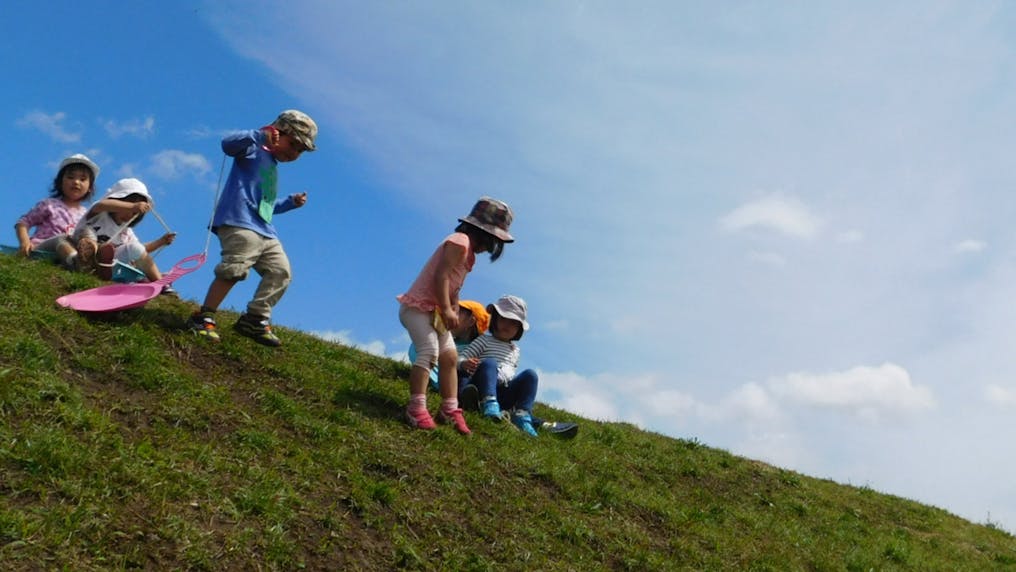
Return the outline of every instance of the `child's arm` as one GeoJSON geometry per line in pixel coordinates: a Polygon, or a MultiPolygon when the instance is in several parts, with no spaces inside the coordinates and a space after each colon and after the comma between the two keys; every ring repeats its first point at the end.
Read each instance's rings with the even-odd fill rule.
{"type": "Polygon", "coordinates": [[[19,243],[19,253],[24,256],[28,256],[31,252],[33,248],[29,235],[27,225],[26,225],[20,221],[14,225],[19,243]]]}
{"type": "Polygon", "coordinates": [[[304,192],[291,195],[277,200],[275,204],[273,214],[280,214],[304,206],[307,201],[307,193],[304,192]]]}
{"type": "Polygon", "coordinates": [[[151,241],[144,244],[146,252],[151,252],[163,246],[170,244],[176,239],[176,232],[167,232],[159,238],[151,241]]]}
{"type": "Polygon", "coordinates": [[[95,213],[104,212],[110,212],[115,214],[128,215],[137,215],[145,213],[151,210],[151,205],[147,202],[130,202],[117,199],[104,199],[94,203],[85,218],[91,218],[95,213]]]}
{"type": "Polygon", "coordinates": [[[478,356],[481,355],[485,346],[485,336],[481,336],[472,341],[469,345],[460,352],[458,364],[467,374],[472,375],[475,371],[480,361],[478,356]]]}
{"type": "Polygon", "coordinates": [[[450,330],[458,327],[459,322],[457,309],[452,307],[451,298],[451,270],[465,263],[467,252],[464,246],[450,242],[445,242],[442,248],[442,255],[436,268],[434,290],[436,294],[438,309],[446,327],[450,330]]]}
{"type": "Polygon", "coordinates": [[[248,130],[244,131],[239,131],[226,136],[221,142],[221,148],[226,155],[233,157],[248,156],[252,156],[260,146],[265,145],[269,142],[266,132],[263,130],[248,130]]]}
{"type": "Polygon", "coordinates": [[[33,227],[39,226],[44,221],[45,215],[44,202],[38,203],[16,222],[15,227],[16,235],[19,242],[19,251],[22,255],[27,256],[31,253],[33,246],[30,239],[29,230],[33,227]]]}

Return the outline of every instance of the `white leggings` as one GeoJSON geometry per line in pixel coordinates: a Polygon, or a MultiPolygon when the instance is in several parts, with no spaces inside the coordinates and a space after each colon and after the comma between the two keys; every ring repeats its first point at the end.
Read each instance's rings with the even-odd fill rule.
{"type": "Polygon", "coordinates": [[[401,303],[399,313],[399,319],[408,332],[412,342],[416,349],[417,355],[414,365],[429,370],[438,362],[438,356],[448,351],[456,351],[452,335],[448,330],[441,335],[433,328],[433,312],[426,312],[401,303]]]}

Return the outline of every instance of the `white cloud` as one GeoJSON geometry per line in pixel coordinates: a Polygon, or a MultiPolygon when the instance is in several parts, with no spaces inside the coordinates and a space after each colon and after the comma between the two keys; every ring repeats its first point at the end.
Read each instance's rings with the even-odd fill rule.
{"type": "Polygon", "coordinates": [[[699,406],[694,397],[684,392],[659,386],[648,392],[644,392],[641,401],[645,411],[653,416],[672,419],[676,417],[686,417],[696,412],[699,406]]]}
{"type": "Polygon", "coordinates": [[[799,200],[776,195],[772,195],[741,205],[720,219],[721,228],[727,231],[735,232],[751,228],[763,228],[793,237],[802,238],[812,238],[818,233],[822,225],[821,219],[815,215],[799,200]]]}
{"type": "Polygon", "coordinates": [[[342,330],[340,331],[311,331],[307,333],[328,341],[337,342],[347,346],[352,347],[377,356],[386,357],[401,361],[407,361],[405,350],[388,354],[385,342],[377,340],[366,342],[359,342],[354,339],[349,330],[342,330]]]}
{"type": "Polygon", "coordinates": [[[718,418],[728,420],[735,419],[745,422],[776,422],[781,416],[780,406],[769,394],[764,387],[754,383],[748,383],[738,388],[724,399],[716,410],[719,414],[718,418]]]}
{"type": "Polygon", "coordinates": [[[809,455],[798,434],[793,432],[761,430],[751,432],[733,448],[740,454],[755,459],[759,459],[772,464],[783,467],[789,467],[800,466],[809,455]]]}
{"type": "Polygon", "coordinates": [[[843,244],[849,244],[858,243],[864,240],[864,233],[859,230],[852,229],[839,233],[836,237],[836,242],[843,244]]]}
{"type": "Polygon", "coordinates": [[[777,267],[782,267],[788,265],[785,257],[780,254],[773,252],[765,252],[751,251],[748,256],[751,261],[770,266],[777,267]]]}
{"type": "Polygon", "coordinates": [[[966,239],[955,244],[953,248],[953,252],[958,254],[979,253],[987,248],[987,244],[982,241],[974,239],[966,239]]]}
{"type": "Polygon", "coordinates": [[[126,121],[106,120],[102,122],[102,126],[110,137],[114,139],[127,135],[143,139],[153,134],[155,129],[155,120],[153,116],[148,116],[142,119],[134,119],[126,121]]]}
{"type": "Polygon", "coordinates": [[[137,178],[138,174],[138,170],[137,166],[133,163],[125,163],[116,169],[116,173],[119,178],[137,178]]]}
{"type": "Polygon", "coordinates": [[[176,179],[186,175],[190,175],[198,179],[211,171],[211,165],[203,155],[187,153],[179,150],[166,150],[153,155],[151,161],[150,171],[157,176],[169,180],[176,179]]]}
{"type": "Polygon", "coordinates": [[[992,384],[984,387],[984,396],[987,401],[993,405],[1003,408],[1016,408],[1016,389],[992,384]]]}
{"type": "Polygon", "coordinates": [[[81,137],[80,133],[73,132],[63,125],[67,115],[63,112],[57,112],[50,115],[40,111],[34,111],[28,113],[17,121],[17,125],[25,128],[29,128],[37,130],[49,136],[55,140],[62,143],[75,143],[80,141],[81,137]]]}
{"type": "Polygon", "coordinates": [[[589,378],[573,372],[556,373],[539,371],[540,394],[538,400],[592,419],[605,420],[620,420],[622,416],[615,405],[618,401],[613,384],[618,383],[617,377],[609,376],[600,376],[589,378]]]}
{"type": "Polygon", "coordinates": [[[834,408],[848,410],[866,417],[877,418],[879,413],[890,414],[900,412],[932,409],[936,405],[929,387],[914,385],[907,371],[898,365],[887,363],[877,367],[859,366],[846,371],[823,374],[803,373],[793,373],[781,378],[770,380],[768,387],[778,396],[800,404],[822,408],[834,408]]]}

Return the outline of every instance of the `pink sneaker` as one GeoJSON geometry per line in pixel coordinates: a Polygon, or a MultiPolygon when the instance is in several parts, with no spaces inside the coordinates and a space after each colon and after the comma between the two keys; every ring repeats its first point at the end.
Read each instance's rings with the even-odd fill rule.
{"type": "Polygon", "coordinates": [[[438,410],[438,421],[444,424],[452,424],[457,431],[464,435],[469,435],[471,432],[467,425],[463,415],[463,410],[459,408],[446,412],[443,408],[438,410]]]}
{"type": "Polygon", "coordinates": [[[427,430],[435,429],[436,425],[430,414],[426,409],[422,409],[418,412],[414,413],[407,408],[405,412],[405,416],[408,424],[412,427],[427,430]]]}

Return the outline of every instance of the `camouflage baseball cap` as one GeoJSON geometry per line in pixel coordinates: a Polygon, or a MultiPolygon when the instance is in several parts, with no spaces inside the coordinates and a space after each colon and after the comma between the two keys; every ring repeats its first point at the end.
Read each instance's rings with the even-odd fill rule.
{"type": "Polygon", "coordinates": [[[479,199],[468,216],[457,220],[464,222],[479,228],[507,243],[513,242],[514,238],[508,232],[513,219],[513,213],[510,207],[502,201],[489,197],[484,196],[479,199]]]}
{"type": "Polygon", "coordinates": [[[276,119],[272,124],[282,132],[288,134],[297,140],[304,146],[307,151],[316,151],[315,140],[318,130],[316,123],[306,114],[297,110],[284,110],[276,119]]]}

